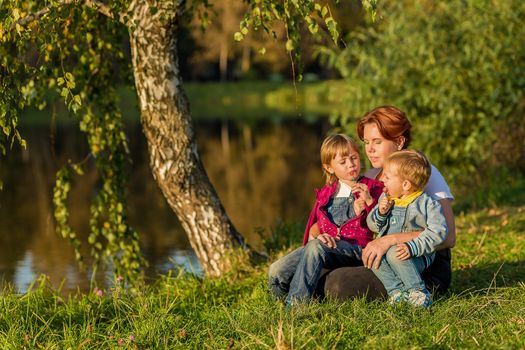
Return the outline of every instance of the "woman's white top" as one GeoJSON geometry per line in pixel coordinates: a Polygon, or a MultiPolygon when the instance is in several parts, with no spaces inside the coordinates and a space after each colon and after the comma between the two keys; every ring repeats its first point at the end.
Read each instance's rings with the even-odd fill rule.
{"type": "MultiPolygon", "coordinates": [[[[429,180],[424,190],[424,192],[430,196],[433,200],[447,199],[454,200],[454,196],[452,195],[448,185],[444,178],[437,168],[433,165],[431,165],[431,175],[429,180]]],[[[380,168],[372,168],[365,172],[364,176],[375,180],[377,176],[381,170],[380,168]]]]}

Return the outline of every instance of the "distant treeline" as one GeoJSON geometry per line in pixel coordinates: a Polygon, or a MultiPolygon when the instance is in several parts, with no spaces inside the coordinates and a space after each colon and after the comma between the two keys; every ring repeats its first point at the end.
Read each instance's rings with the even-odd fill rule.
{"type": "MultiPolygon", "coordinates": [[[[207,14],[203,15],[202,10],[189,12],[183,24],[184,31],[180,38],[178,45],[183,73],[183,78],[187,81],[211,81],[266,80],[278,81],[292,79],[292,66],[289,55],[285,48],[286,32],[283,26],[275,25],[272,33],[264,33],[261,29],[257,32],[251,32],[240,42],[234,41],[234,34],[239,31],[239,26],[248,7],[243,1],[221,0],[211,0],[207,14]],[[206,24],[204,29],[202,23],[206,24]]],[[[321,37],[313,40],[305,25],[302,29],[305,33],[301,47],[305,73],[310,74],[306,77],[327,79],[340,77],[338,71],[325,65],[321,64],[316,53],[320,47],[333,44],[326,28],[320,28],[321,37]]],[[[359,0],[331,1],[327,2],[333,17],[337,20],[343,34],[348,32],[365,22],[365,13],[359,0]]],[[[341,41],[340,46],[344,47],[345,43],[341,41]]]]}

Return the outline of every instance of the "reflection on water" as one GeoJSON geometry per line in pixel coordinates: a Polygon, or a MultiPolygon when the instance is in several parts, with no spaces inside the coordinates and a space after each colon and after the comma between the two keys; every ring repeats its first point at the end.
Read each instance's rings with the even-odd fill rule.
{"type": "MultiPolygon", "coordinates": [[[[236,227],[253,246],[262,248],[262,238],[280,221],[304,221],[313,200],[312,188],[320,185],[322,180],[318,162],[318,151],[321,139],[329,126],[320,120],[307,123],[297,118],[274,122],[254,122],[244,125],[237,122],[209,121],[197,122],[196,129],[198,144],[205,167],[228,213],[236,227]]],[[[58,126],[51,129],[47,127],[26,127],[21,130],[28,144],[27,151],[15,147],[6,157],[0,160],[0,175],[4,182],[4,190],[0,192],[0,276],[2,284],[10,283],[23,293],[37,276],[45,273],[56,288],[63,283],[62,290],[87,290],[93,274],[101,284],[108,280],[109,271],[79,270],[68,242],[55,234],[52,210],[52,191],[56,170],[69,159],[78,161],[84,158],[88,150],[85,139],[75,126],[58,126]]],[[[143,252],[150,264],[145,274],[152,279],[177,267],[200,273],[200,266],[179,223],[162,196],[151,174],[145,140],[139,125],[127,126],[132,158],[129,174],[129,214],[131,223],[140,233],[143,252]]],[[[97,176],[92,163],[86,173],[73,184],[70,196],[71,214],[70,223],[85,238],[88,232],[89,206],[97,187],[97,176]]]]}

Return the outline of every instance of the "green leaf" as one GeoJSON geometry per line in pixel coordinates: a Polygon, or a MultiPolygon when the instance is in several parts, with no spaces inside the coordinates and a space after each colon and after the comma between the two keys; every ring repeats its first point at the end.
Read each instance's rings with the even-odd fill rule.
{"type": "Polygon", "coordinates": [[[20,13],[18,9],[16,7],[14,10],[13,8],[12,14],[14,21],[15,22],[19,20],[20,18],[20,13]]]}
{"type": "Polygon", "coordinates": [[[78,111],[81,107],[77,104],[74,103],[70,105],[72,106],[70,107],[74,114],[77,114],[78,111]]]}
{"type": "Polygon", "coordinates": [[[292,52],[290,51],[294,50],[294,45],[292,40],[290,39],[288,39],[285,46],[287,51],[292,52]]]}
{"type": "Polygon", "coordinates": [[[149,11],[152,16],[156,14],[158,12],[158,8],[155,6],[150,6],[149,9],[149,11]]]}
{"type": "Polygon", "coordinates": [[[308,24],[308,28],[310,32],[310,33],[314,34],[318,33],[318,24],[316,22],[312,22],[309,26],[308,24]]]}
{"type": "Polygon", "coordinates": [[[321,15],[323,18],[324,18],[328,12],[328,10],[327,6],[325,6],[322,8],[321,15]]]}
{"type": "Polygon", "coordinates": [[[76,104],[80,106],[82,105],[82,101],[81,100],[80,95],[74,95],[73,99],[76,104]]]}
{"type": "Polygon", "coordinates": [[[243,40],[244,37],[242,33],[240,32],[236,32],[234,35],[234,39],[235,41],[239,41],[243,40]]]}

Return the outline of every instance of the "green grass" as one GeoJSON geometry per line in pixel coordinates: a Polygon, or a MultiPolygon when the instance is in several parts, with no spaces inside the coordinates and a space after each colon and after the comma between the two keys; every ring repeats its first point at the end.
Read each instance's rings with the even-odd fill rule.
{"type": "MultiPolygon", "coordinates": [[[[143,287],[134,292],[117,286],[100,296],[94,293],[66,298],[48,287],[44,280],[24,296],[5,291],[0,298],[0,345],[8,349],[35,348],[64,349],[133,348],[144,349],[158,348],[177,349],[346,349],[350,348],[381,349],[459,348],[510,349],[525,348],[525,267],[523,261],[525,250],[525,206],[513,206],[496,209],[486,209],[457,216],[458,242],[453,254],[454,278],[452,289],[447,295],[437,298],[430,311],[403,306],[393,307],[379,301],[369,302],[362,299],[339,303],[332,301],[317,302],[289,311],[280,303],[269,297],[266,287],[266,264],[253,267],[239,266],[238,270],[222,278],[202,279],[186,274],[163,277],[153,285],[143,287]]],[[[296,234],[297,226],[279,227],[277,234],[296,234]]],[[[286,251],[273,253],[272,260],[286,251]]]]}

